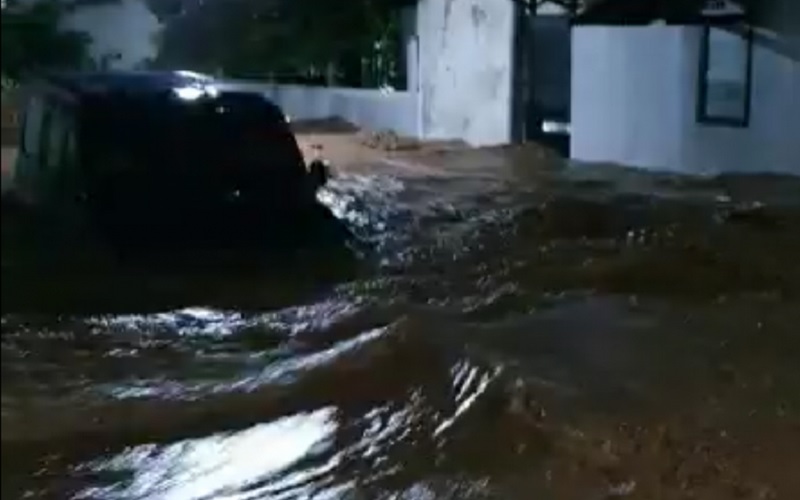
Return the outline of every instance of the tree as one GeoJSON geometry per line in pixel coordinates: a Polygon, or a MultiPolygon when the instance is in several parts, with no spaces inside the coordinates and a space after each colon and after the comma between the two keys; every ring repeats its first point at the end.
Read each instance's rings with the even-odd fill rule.
{"type": "Polygon", "coordinates": [[[374,57],[376,52],[394,50],[390,41],[396,38],[400,30],[398,16],[400,7],[415,3],[408,0],[350,0],[343,2],[328,0],[228,0],[224,1],[172,0],[166,3],[158,0],[149,0],[156,15],[161,16],[166,25],[161,41],[158,63],[165,66],[186,66],[195,70],[215,72],[221,71],[232,76],[280,78],[284,76],[319,78],[360,72],[364,58],[374,57]]]}
{"type": "Polygon", "coordinates": [[[22,5],[16,2],[8,1],[3,3],[0,54],[0,68],[4,77],[18,79],[29,73],[48,68],[69,68],[82,67],[90,62],[88,50],[91,39],[87,33],[60,29],[60,21],[65,12],[65,6],[52,0],[22,5]]]}

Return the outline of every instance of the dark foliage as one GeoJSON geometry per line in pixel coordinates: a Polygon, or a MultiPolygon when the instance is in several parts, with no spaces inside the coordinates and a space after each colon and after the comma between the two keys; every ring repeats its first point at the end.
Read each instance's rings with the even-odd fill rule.
{"type": "Polygon", "coordinates": [[[55,1],[40,2],[30,5],[9,4],[3,9],[0,50],[2,50],[0,61],[3,77],[18,79],[28,73],[37,71],[44,68],[81,67],[89,64],[88,47],[91,40],[87,34],[82,32],[63,30],[59,28],[59,22],[65,11],[65,6],[55,1]]]}

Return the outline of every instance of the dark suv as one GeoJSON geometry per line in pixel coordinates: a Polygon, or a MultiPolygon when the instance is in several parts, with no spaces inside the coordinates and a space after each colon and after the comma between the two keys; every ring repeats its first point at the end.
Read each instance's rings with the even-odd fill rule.
{"type": "Polygon", "coordinates": [[[287,121],[280,108],[249,86],[184,72],[105,72],[49,75],[26,88],[20,147],[13,184],[23,200],[62,215],[72,214],[88,218],[113,235],[143,237],[151,233],[182,235],[240,232],[265,232],[278,227],[298,230],[297,224],[319,213],[315,192],[327,180],[327,169],[319,161],[307,166],[287,121]]]}

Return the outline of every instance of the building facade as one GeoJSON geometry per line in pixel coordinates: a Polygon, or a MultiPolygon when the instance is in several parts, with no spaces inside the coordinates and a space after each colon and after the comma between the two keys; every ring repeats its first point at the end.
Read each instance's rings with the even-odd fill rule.
{"type": "Polygon", "coordinates": [[[741,8],[741,2],[688,0],[666,3],[643,0],[555,0],[525,4],[525,0],[421,0],[406,13],[407,90],[330,88],[295,85],[264,85],[262,89],[296,119],[339,116],[366,128],[395,130],[399,134],[427,139],[460,139],[477,146],[533,140],[547,143],[579,162],[602,162],[697,174],[725,172],[786,172],[800,174],[800,2],[793,0],[763,0],[753,15],[741,8]],[[580,6],[586,13],[596,6],[604,12],[599,20],[589,21],[566,6],[580,6]],[[666,5],[681,5],[675,12],[657,12],[666,5]],[[661,14],[670,17],[669,24],[658,21],[661,14]]]}
{"type": "Polygon", "coordinates": [[[695,174],[712,174],[722,172],[776,172],[800,174],[800,46],[797,31],[800,26],[800,3],[789,0],[768,1],[753,25],[722,25],[715,27],[691,25],[605,26],[580,26],[573,28],[571,140],[570,156],[577,160],[615,163],[695,174]]]}

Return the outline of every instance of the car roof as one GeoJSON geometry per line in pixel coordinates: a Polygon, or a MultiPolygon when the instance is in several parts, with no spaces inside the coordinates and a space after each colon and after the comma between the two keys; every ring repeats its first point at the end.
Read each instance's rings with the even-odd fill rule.
{"type": "Polygon", "coordinates": [[[227,80],[189,71],[128,71],[112,70],[110,71],[84,72],[62,72],[43,75],[42,79],[46,85],[80,98],[91,96],[112,96],[116,94],[136,95],[141,97],[154,96],[177,89],[191,87],[215,90],[217,94],[232,94],[257,96],[274,106],[276,104],[266,97],[261,83],[227,80]]]}
{"type": "Polygon", "coordinates": [[[162,96],[166,93],[177,90],[191,88],[202,90],[214,98],[234,98],[241,103],[257,101],[261,104],[275,109],[283,115],[282,109],[272,100],[265,95],[264,83],[257,82],[227,80],[189,71],[126,71],[113,70],[92,72],[64,72],[45,74],[40,78],[38,86],[46,92],[54,92],[68,99],[81,101],[89,97],[114,98],[120,96],[125,96],[148,100],[162,96]]]}
{"type": "Polygon", "coordinates": [[[180,87],[199,86],[206,86],[217,82],[215,78],[197,73],[182,71],[124,71],[113,70],[109,71],[85,72],[63,72],[46,74],[43,79],[48,83],[74,94],[82,95],[115,93],[119,92],[140,94],[159,93],[180,87]]]}

